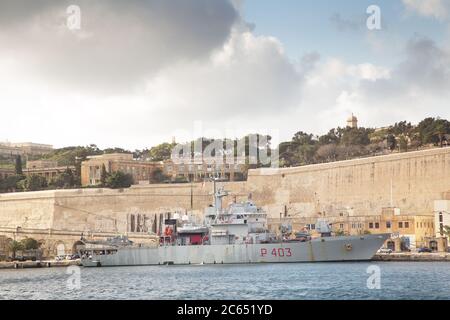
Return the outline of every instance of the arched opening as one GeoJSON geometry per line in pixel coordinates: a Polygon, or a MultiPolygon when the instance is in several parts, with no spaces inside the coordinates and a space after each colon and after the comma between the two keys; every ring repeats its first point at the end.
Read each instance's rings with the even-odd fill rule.
{"type": "Polygon", "coordinates": [[[64,243],[60,242],[59,242],[57,243],[56,243],[53,250],[53,254],[55,254],[57,256],[65,256],[66,254],[66,247],[64,243]]]}
{"type": "Polygon", "coordinates": [[[42,257],[49,257],[51,254],[51,243],[50,243],[44,239],[39,239],[38,241],[40,248],[40,249],[42,252],[42,257]]]}
{"type": "Polygon", "coordinates": [[[431,241],[430,241],[429,245],[431,250],[434,251],[438,251],[438,245],[437,241],[433,240],[431,241]]]}
{"type": "Polygon", "coordinates": [[[81,241],[77,241],[73,244],[72,249],[72,254],[75,254],[81,252],[79,251],[85,248],[85,244],[81,241]]]}
{"type": "Polygon", "coordinates": [[[387,242],[387,248],[391,250],[393,251],[391,252],[395,252],[395,242],[391,240],[387,242]]]}

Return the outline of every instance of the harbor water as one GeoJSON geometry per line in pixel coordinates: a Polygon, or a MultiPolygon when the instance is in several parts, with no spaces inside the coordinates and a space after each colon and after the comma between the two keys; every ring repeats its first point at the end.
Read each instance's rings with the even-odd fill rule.
{"type": "Polygon", "coordinates": [[[450,299],[450,265],[445,262],[369,262],[365,263],[321,263],[289,264],[172,266],[97,268],[80,268],[76,267],[9,270],[0,270],[0,299],[171,299],[186,299],[190,300],[205,299],[221,300],[226,299],[298,299],[302,300],[317,299],[347,300],[360,299],[366,300],[377,299],[450,299]]]}

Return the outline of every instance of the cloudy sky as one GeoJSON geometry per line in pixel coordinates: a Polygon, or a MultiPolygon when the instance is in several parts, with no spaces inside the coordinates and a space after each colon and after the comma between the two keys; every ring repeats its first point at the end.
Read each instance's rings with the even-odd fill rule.
{"type": "Polygon", "coordinates": [[[127,0],[0,0],[0,141],[29,141],[52,144],[57,147],[95,143],[101,147],[118,146],[131,149],[149,147],[177,136],[178,142],[200,136],[233,137],[252,132],[269,133],[284,141],[300,130],[321,134],[333,127],[345,125],[345,120],[352,112],[359,117],[362,126],[382,126],[403,120],[416,122],[427,116],[450,118],[450,0],[315,0],[127,0]],[[377,4],[381,10],[381,30],[369,30],[366,25],[368,5],[377,4]],[[81,10],[81,29],[70,30],[67,26],[67,19],[73,16],[66,8],[76,4],[81,10]]]}

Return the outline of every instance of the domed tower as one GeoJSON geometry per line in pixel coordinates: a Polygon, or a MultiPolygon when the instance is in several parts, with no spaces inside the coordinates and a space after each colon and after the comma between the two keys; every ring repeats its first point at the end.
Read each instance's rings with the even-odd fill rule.
{"type": "Polygon", "coordinates": [[[352,115],[349,119],[348,117],[347,123],[347,127],[352,128],[358,128],[358,121],[357,117],[355,117],[352,113],[352,115]]]}

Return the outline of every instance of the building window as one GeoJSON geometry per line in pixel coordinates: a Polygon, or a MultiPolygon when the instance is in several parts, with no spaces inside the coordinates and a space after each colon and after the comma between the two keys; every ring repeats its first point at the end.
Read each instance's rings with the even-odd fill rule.
{"type": "Polygon", "coordinates": [[[379,229],[380,227],[379,223],[377,221],[375,224],[375,229],[379,229]]]}
{"type": "Polygon", "coordinates": [[[374,225],[371,221],[369,224],[369,229],[373,229],[374,225]]]}
{"type": "Polygon", "coordinates": [[[409,222],[405,222],[405,224],[404,222],[405,228],[409,228],[409,222]]]}
{"type": "Polygon", "coordinates": [[[343,230],[344,228],[344,224],[340,224],[340,229],[343,230]]]}
{"type": "Polygon", "coordinates": [[[399,222],[398,225],[399,228],[403,228],[403,222],[399,222]]]}

